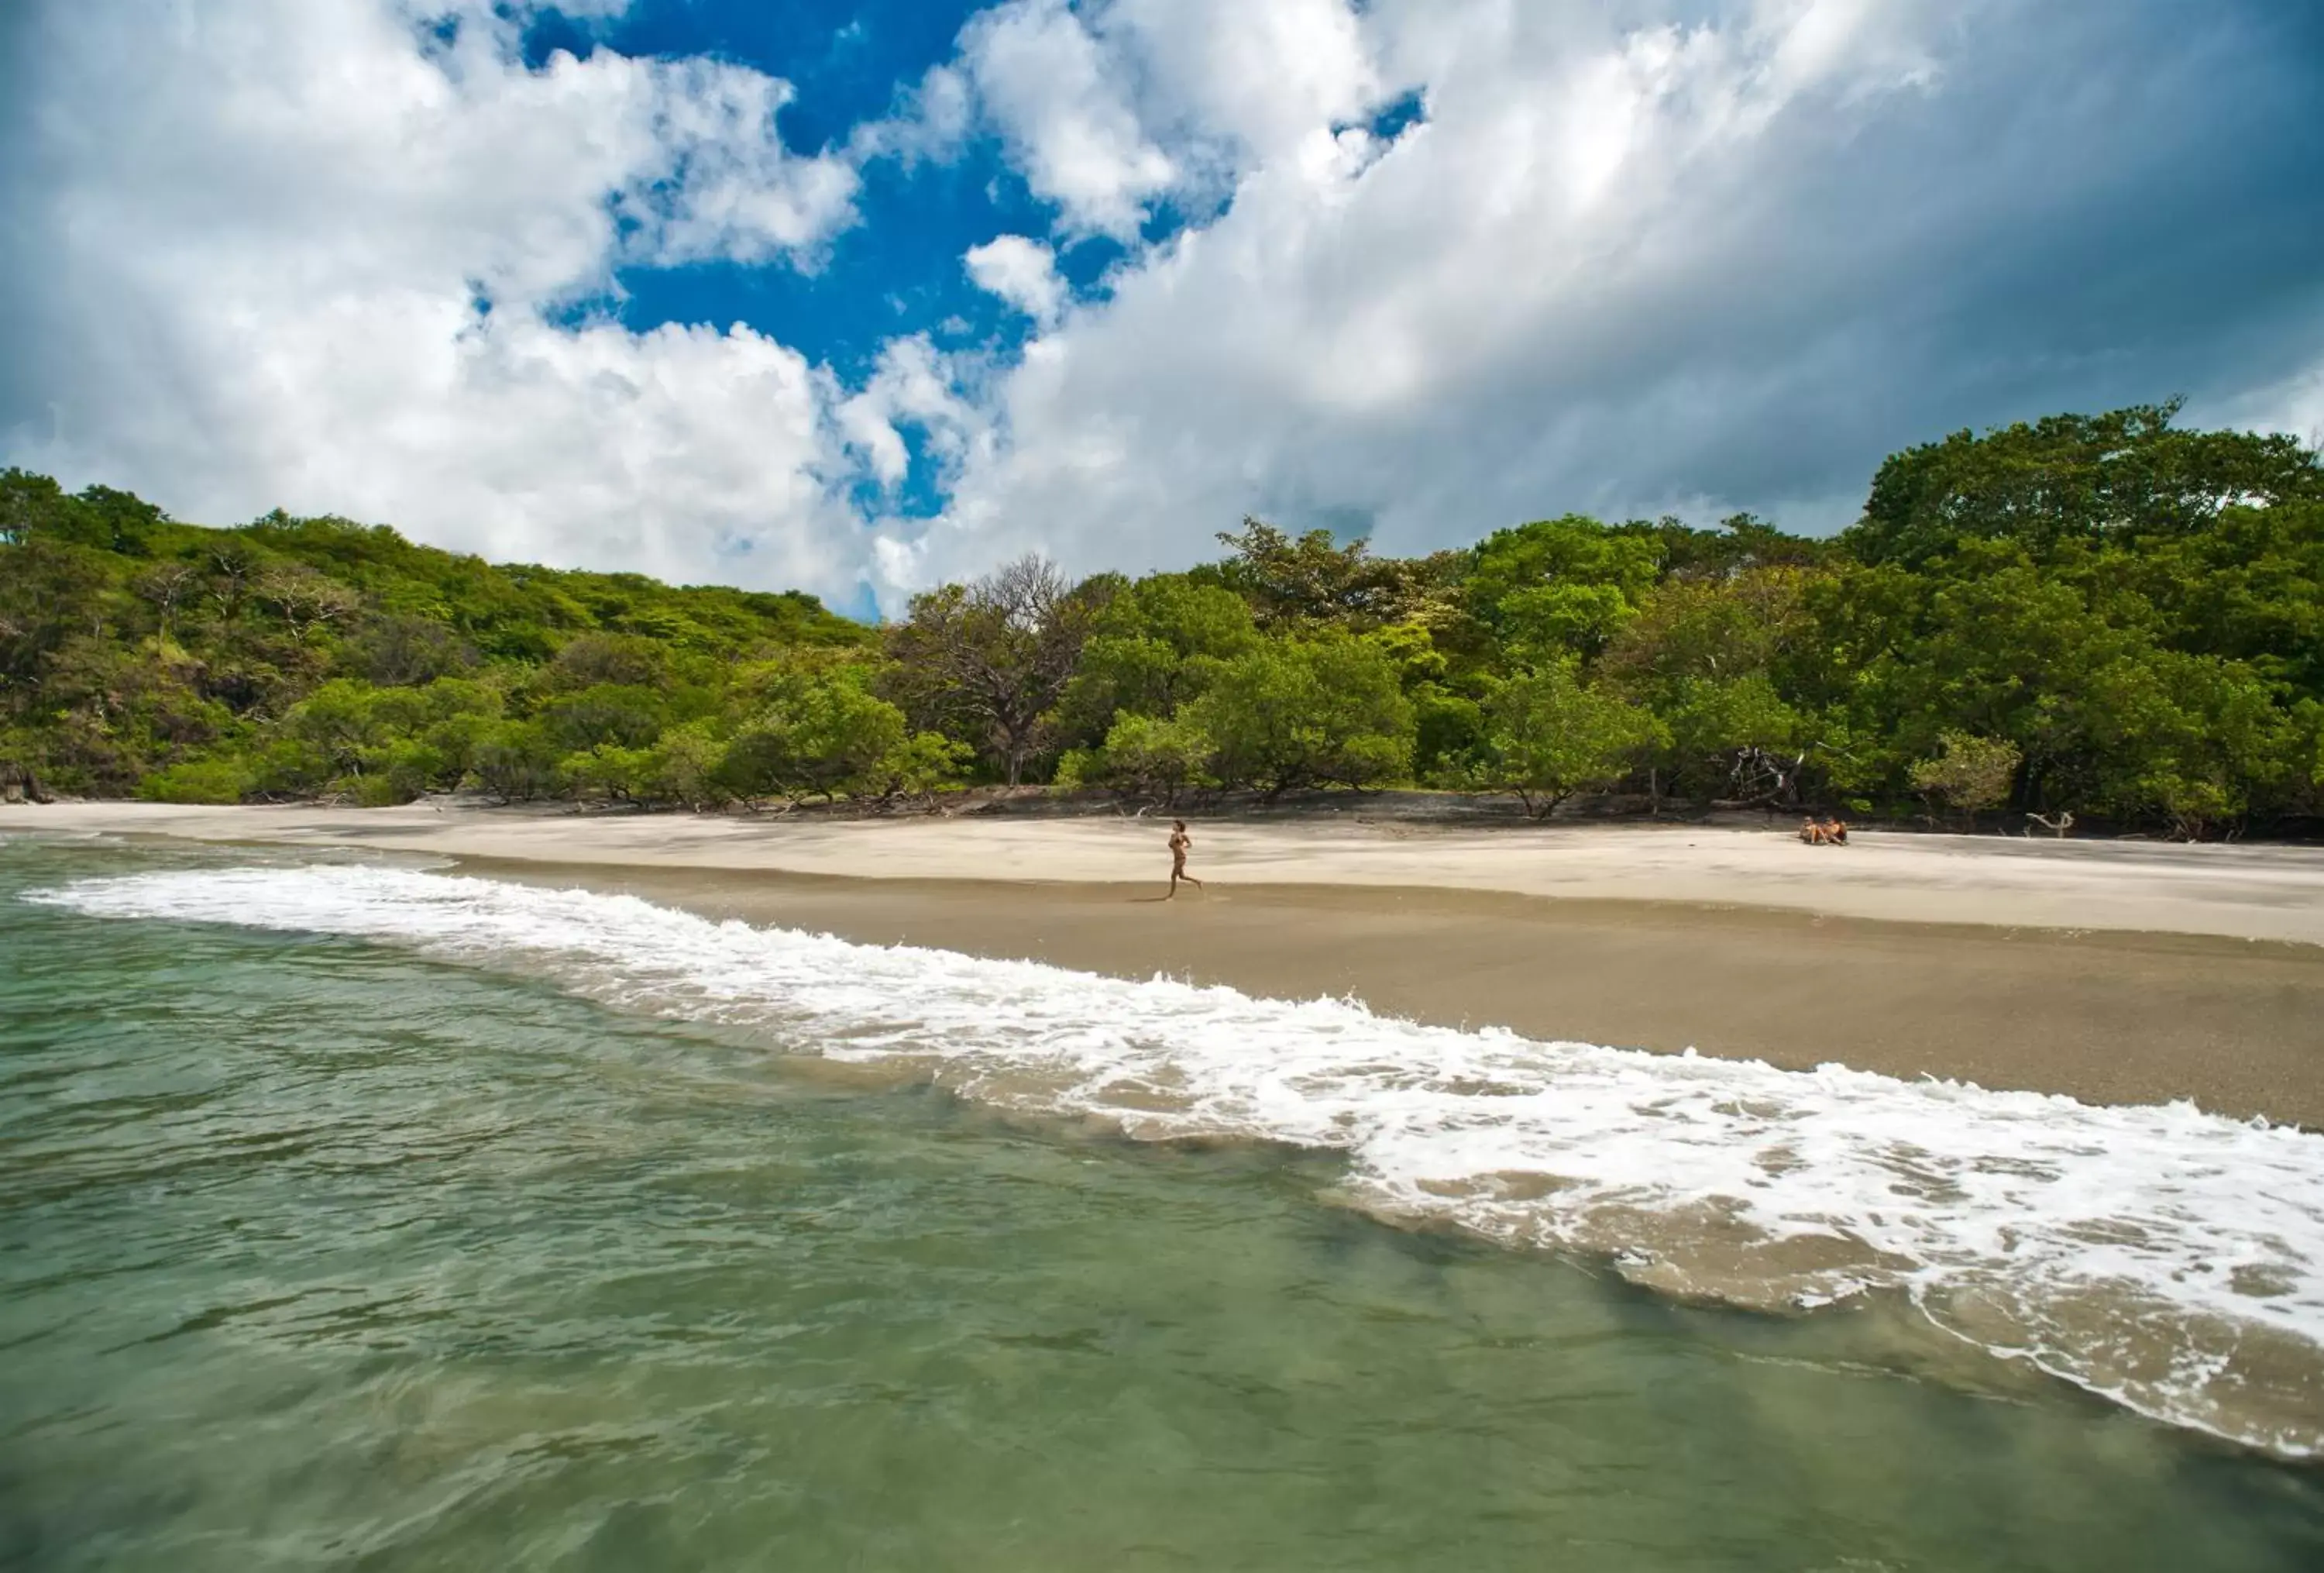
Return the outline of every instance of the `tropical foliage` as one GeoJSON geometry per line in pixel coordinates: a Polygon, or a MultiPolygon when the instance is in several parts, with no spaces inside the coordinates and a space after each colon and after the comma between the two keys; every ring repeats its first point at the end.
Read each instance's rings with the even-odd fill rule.
{"type": "Polygon", "coordinates": [[[1842,805],[1965,826],[1996,815],[2052,813],[2199,836],[2324,815],[2324,461],[2294,439],[2180,429],[2167,405],[1954,435],[1886,460],[1853,528],[1817,541],[1741,514],[1715,528],[1565,515],[1498,532],[1470,548],[1407,560],[1247,519],[1218,561],[1185,572],[1072,582],[1036,558],[922,596],[884,629],[836,618],[810,598],[484,563],[341,520],[271,516],[227,532],[180,524],[129,494],[0,476],[0,782],[186,802],[332,796],[379,804],[466,785],[502,797],[699,807],[831,800],[920,801],[963,782],[1058,782],[1172,803],[1192,793],[1422,785],[1513,794],[1539,816],[1583,793],[1630,800],[1842,805]]]}

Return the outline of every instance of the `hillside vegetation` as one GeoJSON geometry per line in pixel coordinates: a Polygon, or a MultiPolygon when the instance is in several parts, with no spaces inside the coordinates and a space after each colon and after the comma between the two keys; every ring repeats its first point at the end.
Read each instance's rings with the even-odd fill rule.
{"type": "Polygon", "coordinates": [[[410,543],[388,528],[277,514],[230,531],[183,525],[126,493],[0,476],[0,778],[61,792],[217,802],[337,795],[372,805],[469,785],[500,796],[702,806],[848,798],[916,801],[965,781],[1058,782],[1172,803],[1193,792],[1417,784],[1510,794],[1541,816],[1578,794],[1849,808],[1946,822],[2057,810],[2189,836],[2292,826],[2324,811],[2324,461],[2292,438],[2180,430],[2167,406],[2055,419],[1914,448],[1880,467],[1858,523],[1832,540],[1799,538],[1745,514],[1714,529],[1563,515],[1501,531],[1470,547],[1408,560],[1246,520],[1220,560],[1186,572],[1069,582],[1037,559],[918,597],[903,620],[878,630],[834,616],[808,596],[665,586],[640,577],[498,566],[410,543]]]}

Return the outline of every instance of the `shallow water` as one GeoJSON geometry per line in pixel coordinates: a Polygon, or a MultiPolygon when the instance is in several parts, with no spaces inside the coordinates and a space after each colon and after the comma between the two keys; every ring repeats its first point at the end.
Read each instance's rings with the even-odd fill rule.
{"type": "Polygon", "coordinates": [[[1826,1068],[1802,1075],[1753,1064],[1413,1025],[1339,1002],[1287,1003],[1157,980],[1140,983],[938,950],[868,947],[807,933],[714,921],[638,900],[384,866],[284,863],[204,866],[71,880],[28,898],[95,916],[195,921],[385,940],[429,957],[533,977],[624,1011],[724,1029],[766,1050],[862,1066],[899,1082],[932,1076],[978,1101],[1042,1115],[1086,1117],[1146,1138],[1259,1140],[1351,1154],[1342,1200],[1401,1224],[1444,1223],[1508,1244],[1585,1254],[1664,1291],[1754,1309],[1804,1308],[1899,1294],[1934,1327],[2166,1420],[2297,1458],[2324,1448],[2324,1135],[2210,1116],[2190,1106],[2123,1108],[1826,1068]]]}
{"type": "MultiPolygon", "coordinates": [[[[2164,1427],[1935,1332],[1896,1295],[1800,1317],[1677,1304],[1590,1264],[1449,1230],[1393,1229],[1339,1202],[1370,1188],[1361,1158],[1271,1145],[1136,1143],[1047,1115],[996,1111],[877,1067],[831,1066],[806,1016],[668,1022],[577,996],[587,958],[430,958],[405,943],[81,913],[12,896],[143,870],[216,874],[270,859],[14,843],[0,854],[0,1567],[475,1567],[1985,1568],[2306,1568],[2324,1564],[2324,1478],[2164,1427]]],[[[1055,1063],[1019,1067],[1023,1092],[1065,1079],[1055,1063]]]]}

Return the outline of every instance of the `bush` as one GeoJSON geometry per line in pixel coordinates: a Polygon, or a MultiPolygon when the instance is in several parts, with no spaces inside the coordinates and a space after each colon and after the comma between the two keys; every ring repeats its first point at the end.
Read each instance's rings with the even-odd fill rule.
{"type": "Polygon", "coordinates": [[[235,804],[243,801],[254,783],[245,766],[235,760],[215,759],[183,762],[146,776],[138,783],[137,795],[145,800],[180,804],[235,804]]]}
{"type": "Polygon", "coordinates": [[[650,789],[655,795],[675,800],[696,811],[725,800],[726,794],[715,778],[727,749],[706,722],[696,722],[669,729],[648,753],[650,762],[650,789]]]}
{"type": "Polygon", "coordinates": [[[601,744],[590,751],[570,754],[558,765],[558,774],[568,791],[577,798],[601,798],[614,801],[641,801],[650,795],[656,763],[652,750],[624,748],[613,744],[601,744]]]}
{"type": "Polygon", "coordinates": [[[1125,714],[1114,723],[1100,750],[1076,752],[1059,766],[1059,784],[1104,786],[1125,795],[1148,796],[1170,807],[1187,788],[1212,782],[1208,762],[1213,747],[1208,736],[1190,721],[1125,714]]]}
{"type": "Polygon", "coordinates": [[[344,780],[340,784],[358,806],[369,808],[395,806],[410,801],[419,795],[418,791],[387,774],[367,774],[344,780]]]}
{"type": "Polygon", "coordinates": [[[912,733],[881,766],[883,797],[903,796],[931,800],[938,791],[959,784],[974,755],[971,747],[936,732],[923,731],[912,733]]]}
{"type": "Polygon", "coordinates": [[[1907,773],[1913,788],[1936,802],[1960,812],[1973,821],[1976,811],[1998,808],[2007,803],[2023,755],[2021,748],[2010,742],[1949,729],[1941,736],[1939,756],[1915,763],[1907,773]]]}
{"type": "Polygon", "coordinates": [[[535,723],[505,721],[494,725],[479,741],[474,754],[473,769],[482,787],[504,801],[529,800],[553,789],[559,757],[545,730],[535,723]]]}

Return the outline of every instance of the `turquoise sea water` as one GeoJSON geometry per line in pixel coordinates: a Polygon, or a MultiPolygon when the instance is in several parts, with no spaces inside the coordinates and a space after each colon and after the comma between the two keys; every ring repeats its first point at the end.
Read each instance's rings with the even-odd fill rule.
{"type": "Polygon", "coordinates": [[[1268,1144],[1142,1143],[1060,1119],[1001,1115],[904,1074],[834,1069],[809,1041],[642,1018],[576,997],[571,979],[436,959],[364,939],[82,914],[16,898],[90,875],[251,863],[252,857],[18,840],[0,846],[0,1568],[256,1568],[2304,1569],[2324,1567],[2324,1474],[2250,1456],[1995,1361],[1884,1306],[1771,1317],[1673,1303],[1578,1260],[1385,1225],[1334,1201],[1342,1160],[1268,1144]]]}

